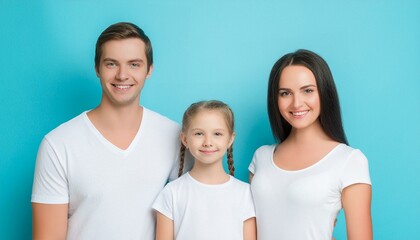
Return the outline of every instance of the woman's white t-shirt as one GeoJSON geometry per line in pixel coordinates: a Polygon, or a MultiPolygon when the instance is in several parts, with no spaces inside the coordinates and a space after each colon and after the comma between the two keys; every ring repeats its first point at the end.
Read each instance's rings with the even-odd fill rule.
{"type": "Polygon", "coordinates": [[[258,240],[264,240],[282,239],[293,240],[318,239],[331,239],[334,227],[334,222],[339,211],[342,207],[341,200],[341,194],[343,189],[350,185],[358,183],[371,184],[367,160],[363,153],[344,144],[339,144],[321,160],[315,164],[305,169],[294,171],[287,171],[277,167],[273,161],[273,155],[276,145],[266,145],[257,149],[248,170],[254,174],[251,186],[256,211],[258,240]]]}

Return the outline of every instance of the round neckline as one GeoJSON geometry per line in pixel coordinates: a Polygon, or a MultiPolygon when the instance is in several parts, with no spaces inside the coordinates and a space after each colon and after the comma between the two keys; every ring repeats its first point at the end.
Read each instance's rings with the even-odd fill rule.
{"type": "Polygon", "coordinates": [[[212,188],[218,187],[222,187],[226,185],[229,185],[232,181],[233,177],[230,175],[228,175],[229,179],[226,182],[218,184],[209,184],[201,182],[198,180],[191,176],[189,172],[187,172],[186,175],[195,183],[202,186],[212,188]]]}
{"type": "Polygon", "coordinates": [[[271,162],[275,169],[279,170],[283,172],[290,173],[298,173],[307,171],[315,167],[323,162],[334,152],[343,145],[346,145],[342,143],[339,143],[333,148],[325,155],[319,160],[313,164],[301,169],[293,170],[287,170],[280,167],[274,162],[274,152],[278,144],[273,146],[271,154],[271,162]]]}

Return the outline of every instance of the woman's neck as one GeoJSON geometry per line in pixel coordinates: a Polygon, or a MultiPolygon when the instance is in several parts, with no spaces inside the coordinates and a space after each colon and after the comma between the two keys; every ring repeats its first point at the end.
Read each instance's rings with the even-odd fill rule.
{"type": "Polygon", "coordinates": [[[290,133],[285,142],[293,143],[301,146],[310,145],[316,145],[317,143],[328,142],[334,141],[324,132],[324,131],[319,123],[315,124],[310,127],[301,129],[292,128],[290,133]]]}

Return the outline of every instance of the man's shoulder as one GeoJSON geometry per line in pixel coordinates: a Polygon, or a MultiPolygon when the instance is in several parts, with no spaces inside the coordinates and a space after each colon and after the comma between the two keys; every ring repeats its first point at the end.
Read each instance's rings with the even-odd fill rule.
{"type": "Polygon", "coordinates": [[[85,121],[84,118],[87,117],[86,115],[86,111],[61,124],[49,132],[46,136],[46,138],[61,138],[65,136],[73,134],[80,131],[81,128],[85,125],[85,121]]]}
{"type": "Polygon", "coordinates": [[[155,111],[149,109],[145,107],[143,107],[144,111],[144,116],[149,120],[151,121],[148,121],[155,124],[159,124],[161,127],[166,126],[175,128],[179,128],[179,124],[171,119],[155,111]]]}

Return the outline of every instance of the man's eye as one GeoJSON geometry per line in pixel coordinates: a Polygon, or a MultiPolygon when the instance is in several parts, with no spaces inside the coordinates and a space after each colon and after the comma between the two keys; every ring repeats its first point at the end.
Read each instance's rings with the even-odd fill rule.
{"type": "Polygon", "coordinates": [[[110,67],[115,67],[116,65],[116,64],[112,62],[109,62],[105,64],[105,66],[110,67]]]}
{"type": "Polygon", "coordinates": [[[194,133],[195,136],[199,136],[203,135],[203,133],[199,132],[194,133]]]}
{"type": "Polygon", "coordinates": [[[134,63],[130,64],[131,69],[132,68],[136,68],[140,67],[140,64],[138,63],[134,63]]]}

